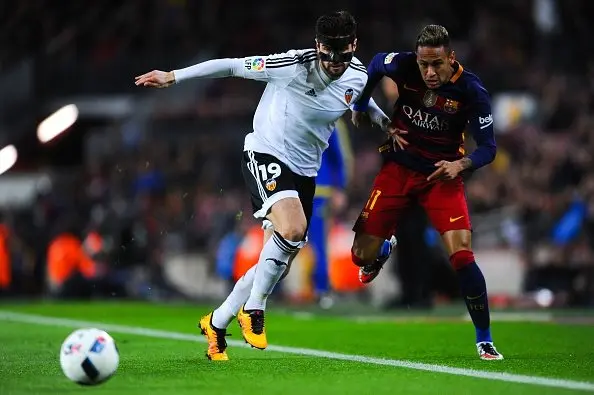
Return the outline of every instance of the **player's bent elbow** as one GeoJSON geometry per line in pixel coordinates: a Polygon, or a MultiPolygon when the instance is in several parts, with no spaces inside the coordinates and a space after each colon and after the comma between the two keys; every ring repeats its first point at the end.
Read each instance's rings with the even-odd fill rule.
{"type": "Polygon", "coordinates": [[[493,145],[489,147],[489,151],[490,155],[489,154],[488,159],[487,163],[491,163],[495,160],[497,152],[497,147],[494,145],[493,145]]]}

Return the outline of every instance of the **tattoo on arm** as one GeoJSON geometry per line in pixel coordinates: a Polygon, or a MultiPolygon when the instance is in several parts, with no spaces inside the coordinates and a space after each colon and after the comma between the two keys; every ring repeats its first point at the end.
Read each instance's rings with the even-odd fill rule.
{"type": "Polygon", "coordinates": [[[471,168],[472,166],[472,161],[469,157],[465,157],[461,159],[460,162],[464,170],[471,168]]]}

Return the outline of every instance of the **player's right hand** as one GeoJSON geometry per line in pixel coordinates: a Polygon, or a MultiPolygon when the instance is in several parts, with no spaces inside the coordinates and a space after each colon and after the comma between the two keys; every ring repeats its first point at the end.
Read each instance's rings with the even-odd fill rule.
{"type": "Polygon", "coordinates": [[[404,150],[407,145],[410,144],[401,136],[408,133],[408,131],[394,127],[390,125],[386,128],[387,135],[392,139],[394,147],[394,151],[395,149],[396,151],[398,146],[401,150],[404,150]]]}
{"type": "Polygon", "coordinates": [[[158,70],[154,70],[152,71],[135,77],[135,84],[138,86],[152,87],[159,88],[166,88],[175,83],[175,77],[173,72],[166,72],[158,70]]]}

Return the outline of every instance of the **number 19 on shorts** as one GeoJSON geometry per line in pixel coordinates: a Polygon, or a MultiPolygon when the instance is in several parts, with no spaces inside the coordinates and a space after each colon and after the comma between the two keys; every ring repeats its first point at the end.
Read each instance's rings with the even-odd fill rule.
{"type": "Polygon", "coordinates": [[[368,199],[364,208],[365,211],[369,211],[373,210],[378,199],[382,192],[378,189],[374,189],[371,193],[369,199],[368,199]]]}

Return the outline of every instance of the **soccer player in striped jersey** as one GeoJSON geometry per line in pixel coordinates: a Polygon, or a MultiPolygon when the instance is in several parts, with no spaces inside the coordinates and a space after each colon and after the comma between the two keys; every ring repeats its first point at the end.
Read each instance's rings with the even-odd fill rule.
{"type": "Polygon", "coordinates": [[[414,52],[379,53],[372,60],[368,68],[369,78],[364,92],[356,103],[352,119],[357,124],[362,112],[366,110],[373,88],[386,75],[398,84],[399,97],[395,105],[392,121],[396,129],[392,141],[379,148],[385,161],[375,180],[370,197],[354,227],[353,260],[360,268],[361,282],[368,283],[378,275],[382,265],[377,263],[376,255],[386,237],[390,236],[398,225],[399,216],[414,202],[419,203],[425,210],[434,227],[439,231],[453,267],[458,275],[462,294],[475,327],[477,352],[482,360],[500,360],[504,357],[495,349],[491,335],[486,282],[471,250],[471,225],[461,172],[477,170],[493,161],[496,153],[490,98],[480,79],[456,61],[447,30],[440,25],[427,25],[418,36],[414,52]],[[478,147],[467,156],[463,147],[463,131],[469,129],[478,147]]]}
{"type": "MultiPolygon", "coordinates": [[[[253,131],[245,137],[242,168],[245,183],[250,192],[254,216],[262,219],[265,231],[265,242],[258,263],[237,282],[231,293],[221,306],[201,319],[199,325],[209,344],[207,355],[210,360],[227,360],[225,336],[227,327],[236,315],[245,341],[256,348],[263,349],[268,345],[264,323],[267,297],[288,269],[291,260],[304,244],[311,216],[316,185],[315,180],[325,149],[336,122],[360,96],[367,81],[366,67],[354,56],[357,44],[355,19],[347,12],[341,11],[322,16],[316,22],[315,48],[289,51],[279,54],[210,60],[184,69],[167,72],[156,70],[136,77],[136,85],[162,88],[193,78],[209,78],[236,77],[267,82],[253,119],[253,131]]],[[[369,109],[370,119],[385,130],[389,127],[389,119],[371,100],[369,109]]]]}

